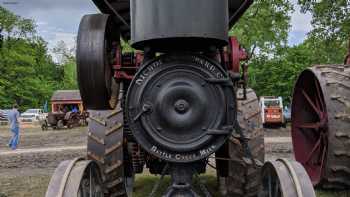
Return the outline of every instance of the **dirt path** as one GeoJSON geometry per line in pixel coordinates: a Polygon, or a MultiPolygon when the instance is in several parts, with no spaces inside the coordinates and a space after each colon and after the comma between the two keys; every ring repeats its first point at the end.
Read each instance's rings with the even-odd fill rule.
{"type": "Polygon", "coordinates": [[[72,151],[77,150],[85,150],[86,148],[86,146],[67,146],[63,147],[59,147],[43,148],[34,148],[22,149],[18,149],[14,151],[6,151],[0,152],[0,156],[8,156],[22,154],[35,154],[39,153],[56,152],[72,151]]]}
{"type": "MultiPolygon", "coordinates": [[[[42,132],[40,128],[36,128],[20,129],[20,143],[18,148],[22,149],[33,148],[53,147],[64,146],[72,146],[85,145],[86,143],[87,137],[86,133],[88,129],[81,127],[83,128],[77,128],[70,130],[55,130],[43,131],[42,132]]],[[[0,130],[0,151],[8,149],[7,145],[11,135],[7,128],[2,127],[0,130]]]]}
{"type": "MultiPolygon", "coordinates": [[[[71,130],[51,130],[43,132],[38,128],[25,128],[21,130],[21,139],[19,148],[14,151],[10,150],[6,145],[11,135],[7,128],[0,127],[0,193],[6,194],[7,197],[40,197],[44,196],[51,176],[58,164],[62,161],[72,159],[78,157],[85,157],[86,153],[86,140],[87,142],[86,128],[79,128],[71,130]]],[[[290,135],[284,131],[280,132],[274,130],[266,132],[265,144],[266,156],[266,160],[273,160],[278,157],[293,158],[292,153],[292,145],[290,135]]]]}

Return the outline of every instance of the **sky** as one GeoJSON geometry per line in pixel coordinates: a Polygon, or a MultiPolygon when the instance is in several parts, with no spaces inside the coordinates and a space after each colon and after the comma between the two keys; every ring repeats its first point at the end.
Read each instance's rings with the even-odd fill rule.
{"type": "MultiPolygon", "coordinates": [[[[35,20],[37,24],[37,33],[41,36],[48,42],[49,49],[52,49],[62,39],[71,49],[74,45],[80,21],[83,15],[97,13],[98,11],[91,0],[0,0],[0,5],[25,18],[30,18],[35,20]]],[[[312,28],[310,23],[311,21],[311,14],[304,14],[300,13],[300,8],[296,3],[297,0],[291,0],[295,7],[295,11],[292,15],[292,27],[290,32],[288,41],[289,45],[294,45],[300,43],[305,39],[306,35],[312,28]]]]}

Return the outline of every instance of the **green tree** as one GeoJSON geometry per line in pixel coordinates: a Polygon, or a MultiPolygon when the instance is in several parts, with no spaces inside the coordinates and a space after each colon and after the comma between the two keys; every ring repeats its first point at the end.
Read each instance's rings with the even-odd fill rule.
{"type": "Polygon", "coordinates": [[[52,60],[51,56],[48,54],[47,43],[41,38],[36,35],[35,30],[35,23],[31,20],[25,19],[15,15],[4,8],[0,7],[0,31],[3,36],[2,44],[0,50],[0,108],[8,108],[16,101],[23,109],[42,106],[44,102],[50,98],[53,90],[57,88],[60,80],[57,76],[58,67],[52,60]]]}
{"type": "Polygon", "coordinates": [[[256,0],[254,3],[247,11],[238,22],[231,30],[230,34],[237,37],[242,45],[249,51],[251,55],[258,55],[267,54],[274,55],[278,49],[287,45],[288,33],[291,26],[290,25],[291,14],[293,10],[293,6],[290,1],[286,0],[256,0]],[[255,53],[259,50],[259,54],[255,53]]]}
{"type": "Polygon", "coordinates": [[[283,55],[288,47],[287,46],[288,35],[291,25],[290,27],[291,14],[293,10],[293,6],[291,2],[286,0],[274,0],[270,1],[264,0],[257,0],[247,11],[233,28],[230,33],[232,35],[237,37],[242,45],[247,49],[251,56],[249,63],[250,67],[249,72],[249,86],[255,90],[259,96],[264,96],[276,95],[289,99],[290,91],[295,75],[289,75],[295,70],[294,66],[290,67],[290,64],[283,55]]]}
{"type": "Polygon", "coordinates": [[[339,0],[335,1],[327,0],[298,0],[299,4],[301,5],[304,12],[310,12],[313,17],[312,23],[313,29],[309,34],[307,41],[307,43],[312,51],[314,52],[313,56],[315,57],[315,63],[326,63],[330,64],[339,63],[343,63],[347,48],[347,45],[350,38],[350,0],[339,0]]]}
{"type": "Polygon", "coordinates": [[[63,75],[61,87],[63,89],[76,89],[78,88],[77,81],[76,60],[74,53],[75,50],[73,46],[73,48],[69,48],[65,42],[63,41],[59,41],[55,47],[53,48],[53,52],[56,56],[59,66],[63,75]]]}

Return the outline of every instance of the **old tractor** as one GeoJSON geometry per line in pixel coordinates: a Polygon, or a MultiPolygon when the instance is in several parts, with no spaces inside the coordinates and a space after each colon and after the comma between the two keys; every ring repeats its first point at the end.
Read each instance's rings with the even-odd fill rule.
{"type": "Polygon", "coordinates": [[[46,130],[50,127],[56,129],[71,128],[81,126],[87,126],[87,121],[89,114],[84,107],[80,94],[79,90],[58,90],[53,93],[51,100],[51,111],[41,123],[42,130],[46,130]]]}
{"type": "Polygon", "coordinates": [[[292,134],[295,157],[305,168],[309,175],[314,185],[329,189],[350,189],[350,88],[350,41],[349,43],[349,51],[343,65],[316,65],[302,72],[299,77],[295,86],[292,105],[292,134]]]}
{"type": "Polygon", "coordinates": [[[314,190],[306,172],[299,163],[281,159],[264,163],[264,134],[262,129],[258,99],[253,90],[246,87],[247,66],[239,62],[249,58],[234,37],[228,37],[228,32],[253,2],[252,0],[115,0],[92,0],[103,14],[85,15],[81,22],[78,35],[77,58],[78,81],[83,102],[90,111],[90,120],[88,134],[87,157],[62,162],[56,170],[50,182],[46,197],[78,197],[91,196],[132,197],[135,175],[143,172],[146,167],[151,174],[160,175],[160,179],[154,186],[151,192],[142,196],[156,196],[164,176],[171,176],[171,183],[162,196],[169,197],[182,197],[213,196],[198,175],[205,173],[208,167],[216,169],[220,193],[224,196],[315,197],[314,190]],[[130,41],[135,52],[123,52],[121,40],[130,41]]]}

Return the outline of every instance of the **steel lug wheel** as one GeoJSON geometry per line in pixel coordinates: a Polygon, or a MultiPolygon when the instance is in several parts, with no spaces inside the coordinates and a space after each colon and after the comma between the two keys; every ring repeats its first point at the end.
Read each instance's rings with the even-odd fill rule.
{"type": "Polygon", "coordinates": [[[51,179],[46,193],[46,197],[102,197],[104,196],[101,173],[99,167],[95,162],[78,158],[77,159],[64,161],[57,167],[51,179]]]}
{"type": "Polygon", "coordinates": [[[260,196],[265,197],[316,197],[312,184],[304,168],[297,162],[280,159],[276,161],[268,162],[263,166],[262,173],[263,189],[260,196]]]}

